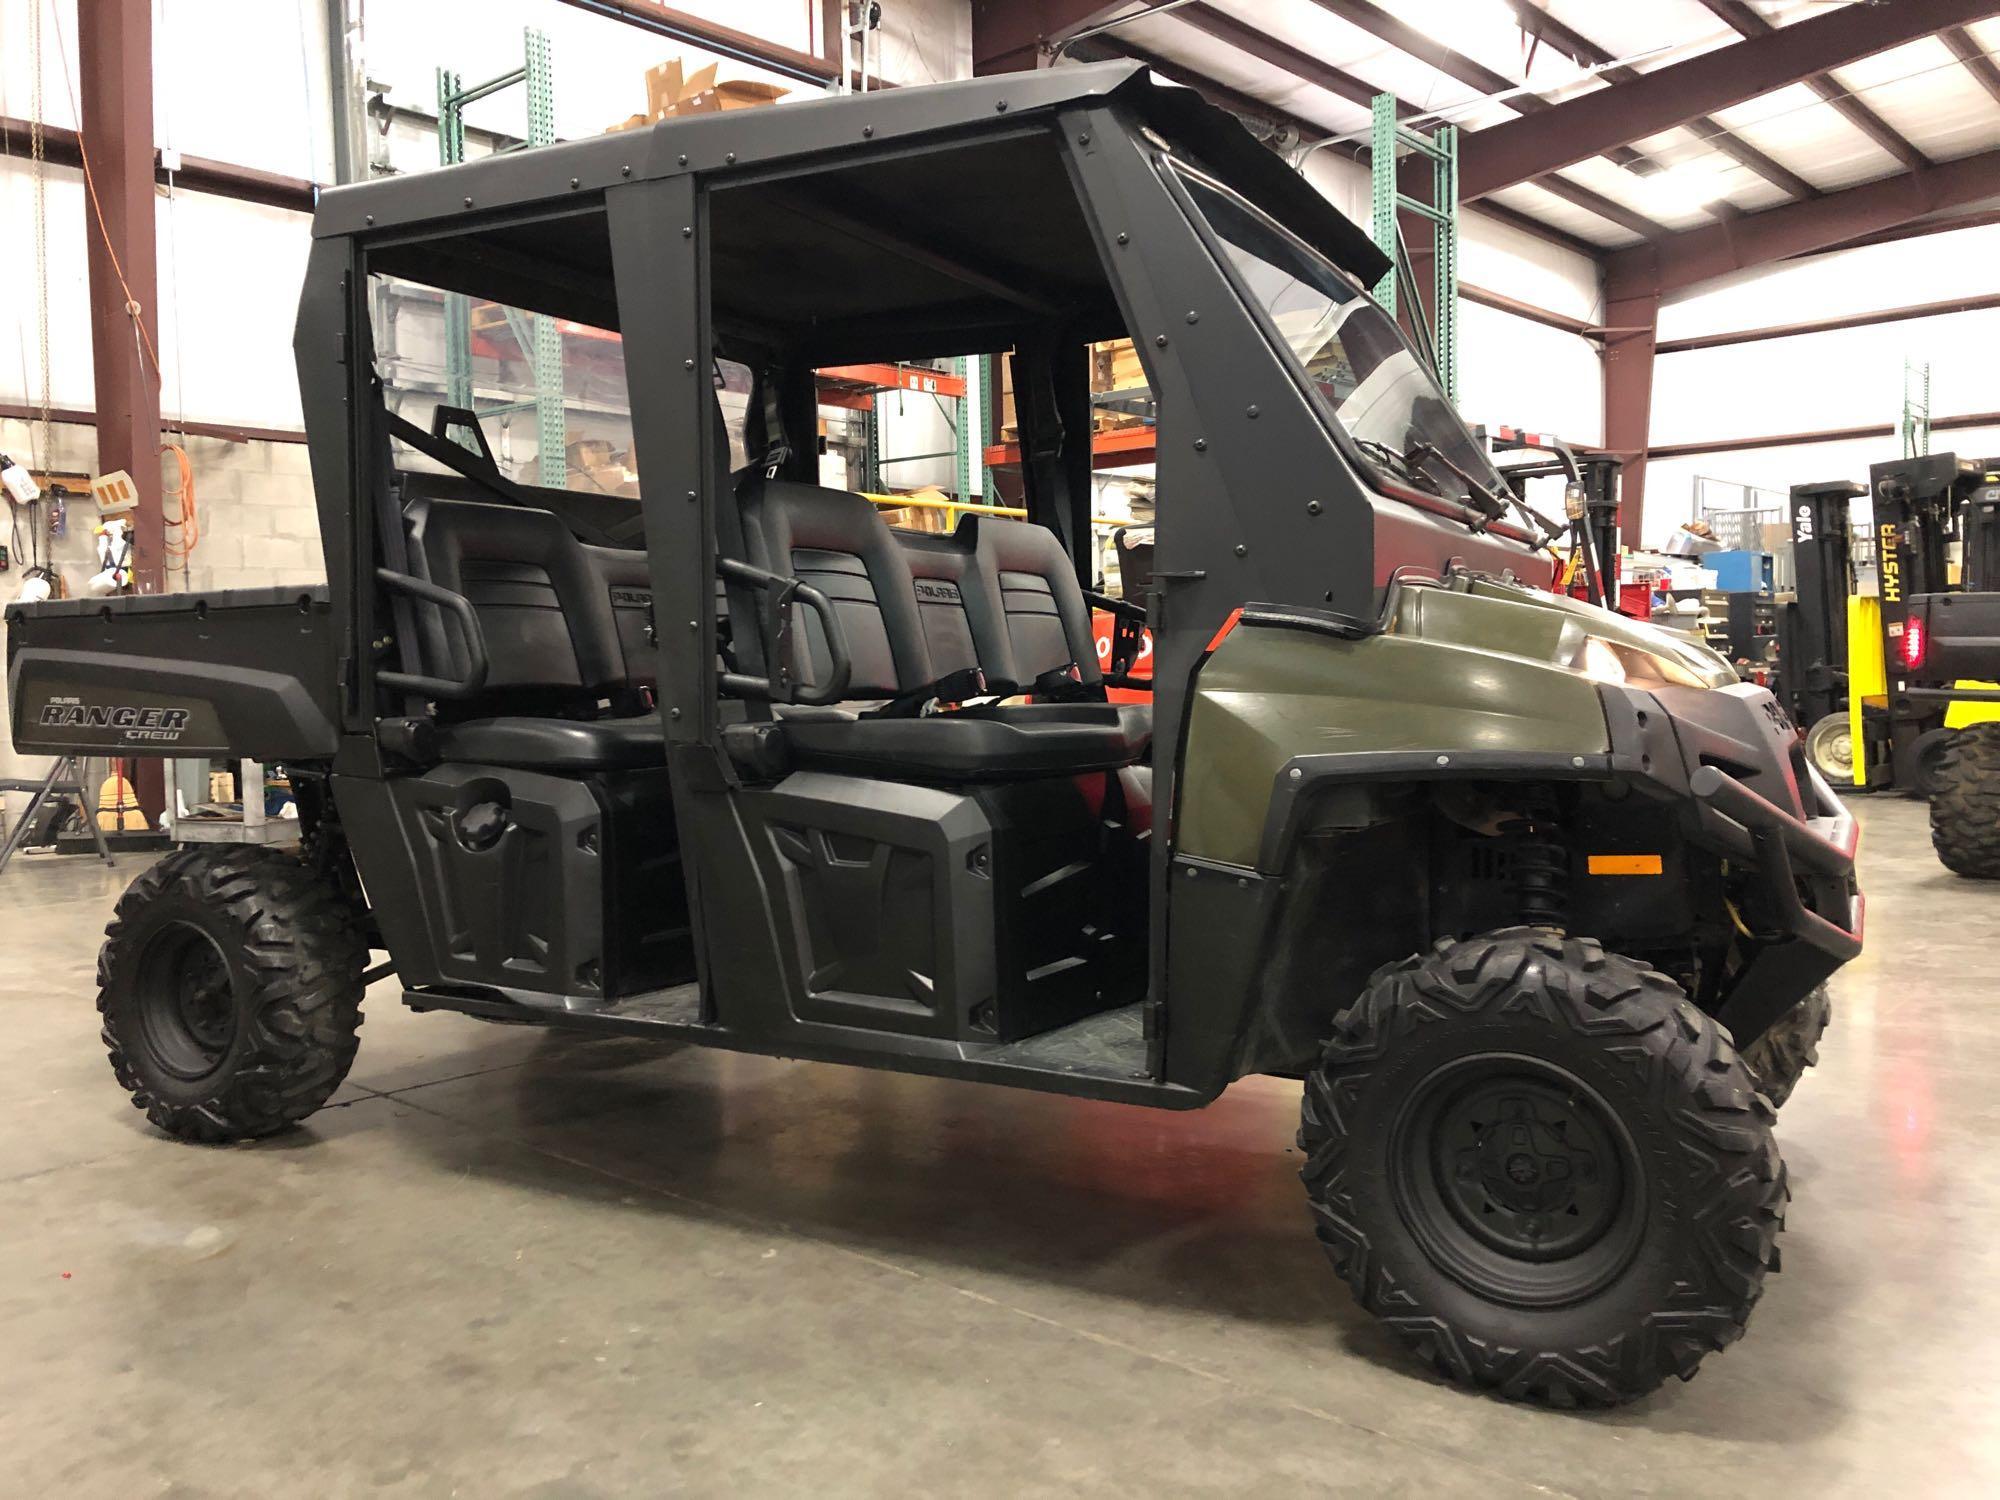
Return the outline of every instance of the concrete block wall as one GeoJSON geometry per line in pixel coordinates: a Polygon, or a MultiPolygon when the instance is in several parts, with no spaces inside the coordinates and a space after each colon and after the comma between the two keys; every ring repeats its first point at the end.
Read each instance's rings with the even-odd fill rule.
{"type": "MultiPolygon", "coordinates": [[[[219,438],[189,437],[179,443],[187,452],[195,472],[200,538],[188,562],[187,586],[197,590],[324,582],[326,574],[305,445],[265,441],[235,443],[219,438]]],[[[177,472],[169,455],[166,482],[173,485],[177,472]]],[[[170,578],[170,588],[182,587],[178,574],[170,578]]]]}

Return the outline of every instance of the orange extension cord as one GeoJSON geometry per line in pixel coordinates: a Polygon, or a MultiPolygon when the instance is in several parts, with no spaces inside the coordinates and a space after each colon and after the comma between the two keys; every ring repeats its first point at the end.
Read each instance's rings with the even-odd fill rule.
{"type": "Polygon", "coordinates": [[[186,452],[177,443],[162,444],[160,452],[174,454],[178,469],[178,484],[171,493],[179,504],[179,517],[165,516],[164,524],[179,531],[178,537],[163,540],[163,549],[170,559],[178,559],[183,573],[187,571],[188,559],[199,542],[200,534],[193,468],[186,452]]]}

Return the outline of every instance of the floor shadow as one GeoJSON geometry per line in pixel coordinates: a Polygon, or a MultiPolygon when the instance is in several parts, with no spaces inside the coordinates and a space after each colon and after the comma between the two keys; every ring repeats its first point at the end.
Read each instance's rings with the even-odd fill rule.
{"type": "MultiPolygon", "coordinates": [[[[1301,1348],[1334,1348],[1417,1385],[1447,1386],[1347,1296],[1314,1240],[1297,1171],[1295,1084],[1250,1079],[1204,1111],[1172,1113],[983,1085],[686,1049],[553,1035],[533,1058],[478,1089],[408,1091],[402,1098],[475,1130],[511,1133],[536,1149],[485,1153],[469,1168],[524,1189],[590,1196],[635,1213],[779,1226],[819,1242],[937,1275],[994,1278],[1257,1327],[1301,1348]]],[[[1789,1440],[1839,1417],[1840,1402],[1820,1402],[1783,1435],[1758,1418],[1676,1382],[1617,1413],[1579,1412],[1574,1416],[1758,1442],[1789,1440]]]]}
{"type": "MultiPolygon", "coordinates": [[[[712,1211],[902,1263],[926,1263],[1083,1288],[1133,1301],[1294,1327],[1350,1322],[1373,1343],[1374,1323],[1348,1304],[1313,1239],[1289,1138],[1295,1123],[1267,1092],[1241,1103],[1229,1097],[1204,1112],[1177,1114],[979,1085],[804,1063],[785,1063],[622,1040],[554,1036],[526,1062],[473,1088],[405,1090],[396,1097],[476,1129],[499,1128],[565,1160],[584,1163],[629,1186],[611,1195],[641,1211],[673,1214],[712,1211]]],[[[500,1155],[493,1170],[509,1174],[514,1157],[500,1155]]],[[[524,1172],[532,1184],[548,1180],[537,1165],[524,1172]]]]}

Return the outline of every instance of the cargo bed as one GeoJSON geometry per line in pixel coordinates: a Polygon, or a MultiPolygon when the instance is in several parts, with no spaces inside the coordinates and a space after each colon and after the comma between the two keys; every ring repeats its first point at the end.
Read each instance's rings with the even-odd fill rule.
{"type": "Polygon", "coordinates": [[[140,756],[231,756],[271,761],[331,759],[337,740],[339,697],[337,658],[326,586],[317,585],[52,601],[7,607],[8,698],[13,743],[20,752],[140,756]]]}

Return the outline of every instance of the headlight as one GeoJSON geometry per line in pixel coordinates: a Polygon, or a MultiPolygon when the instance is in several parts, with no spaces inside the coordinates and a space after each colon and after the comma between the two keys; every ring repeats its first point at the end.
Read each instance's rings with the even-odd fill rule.
{"type": "Polygon", "coordinates": [[[1628,671],[1618,649],[1606,640],[1594,636],[1585,638],[1583,646],[1575,661],[1576,668],[1594,681],[1614,685],[1624,685],[1628,679],[1628,671]]]}
{"type": "Polygon", "coordinates": [[[1710,685],[1688,665],[1672,656],[1641,649],[1628,644],[1586,634],[1567,654],[1567,666],[1600,683],[1648,688],[1666,686],[1703,687],[1710,685]]]}

